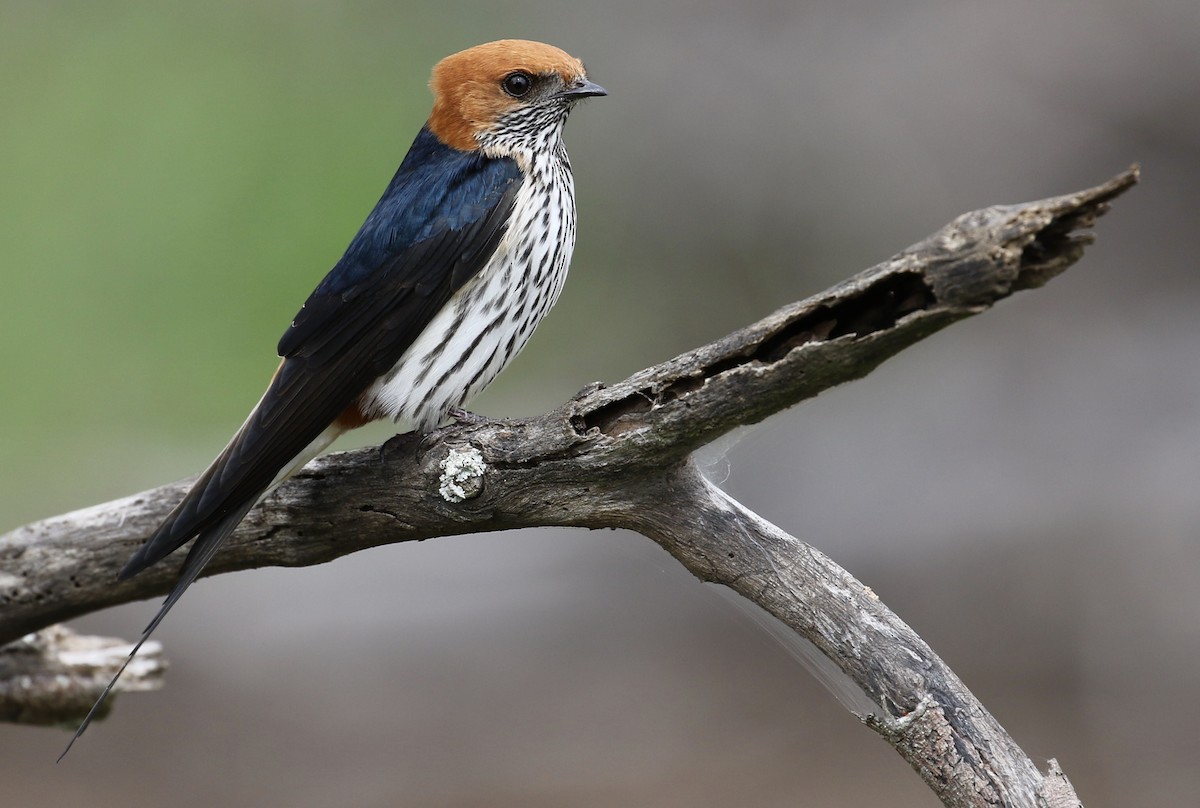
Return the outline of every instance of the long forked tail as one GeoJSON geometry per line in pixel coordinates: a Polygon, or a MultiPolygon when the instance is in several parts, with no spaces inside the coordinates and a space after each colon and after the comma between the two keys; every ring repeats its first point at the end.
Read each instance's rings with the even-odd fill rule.
{"type": "MultiPolygon", "coordinates": [[[[249,511],[268,493],[320,453],[344,431],[344,427],[335,422],[318,434],[308,445],[281,468],[270,468],[274,476],[247,490],[248,496],[216,521],[200,529],[183,565],[176,583],[121,667],[101,694],[58,759],[63,759],[97,714],[126,668],[151,634],[198,576],[249,511]]],[[[243,428],[171,515],[175,516],[195,498],[203,497],[208,481],[220,478],[245,432],[243,428]]],[[[147,556],[148,546],[154,543],[154,536],[136,553],[121,574],[122,579],[130,577],[182,545],[191,533],[186,528],[178,532],[181,537],[147,556]]],[[[173,520],[169,517],[159,532],[172,530],[173,520]]],[[[247,423],[256,416],[252,413],[247,423]]]]}
{"type": "Polygon", "coordinates": [[[209,562],[226,539],[261,497],[255,496],[237,510],[231,512],[197,537],[181,569],[179,578],[160,608],[146,628],[122,665],[96,701],[57,760],[61,763],[76,741],[80,738],[109,696],[120,677],[146,641],[168,613],[209,562]]]}

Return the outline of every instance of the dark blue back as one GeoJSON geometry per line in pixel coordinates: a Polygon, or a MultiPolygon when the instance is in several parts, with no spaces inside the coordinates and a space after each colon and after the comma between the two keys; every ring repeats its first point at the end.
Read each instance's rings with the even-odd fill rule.
{"type": "Polygon", "coordinates": [[[359,282],[394,256],[417,243],[450,231],[458,231],[482,219],[491,212],[512,183],[521,178],[517,164],[509,158],[489,158],[478,152],[464,152],[445,145],[425,126],[421,130],[381,198],[349,245],[343,256],[317,288],[318,295],[338,291],[359,282]]]}

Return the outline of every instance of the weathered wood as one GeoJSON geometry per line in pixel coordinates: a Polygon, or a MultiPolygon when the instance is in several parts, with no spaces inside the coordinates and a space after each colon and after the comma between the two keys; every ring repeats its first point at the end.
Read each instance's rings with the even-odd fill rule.
{"type": "MultiPolygon", "coordinates": [[[[861,584],[822,554],[747,511],[696,474],[689,453],[734,428],[757,421],[839,384],[864,376],[887,358],[952,323],[980,312],[1016,291],[1040,286],[1078,260],[1092,236],[1084,232],[1114,199],[1138,181],[1136,167],[1093,189],[1037,202],[993,207],[960,216],[932,237],[819,295],[783,308],[750,326],[609,386],[594,384],[554,411],[534,418],[451,425],[423,438],[402,434],[378,448],[335,454],[315,461],[252,512],[205,574],[272,565],[311,565],[371,546],[430,537],[543,525],[631,528],[651,537],[702,579],[723,583],[770,611],[828,655],[880,708],[864,719],[908,760],[947,806],[1035,806],[1049,783],[926,644],[861,584]]],[[[185,481],[26,526],[0,537],[0,642],[101,607],[166,593],[180,563],[169,560],[124,583],[115,582],[116,572],[190,484],[185,481]]],[[[1059,771],[1053,787],[1067,783],[1059,771]]]]}
{"type": "MultiPolygon", "coordinates": [[[[0,647],[0,720],[12,723],[73,726],[92,707],[97,693],[105,687],[113,674],[124,662],[133,646],[121,639],[81,635],[63,626],[55,625],[29,635],[0,647]]],[[[147,691],[161,688],[166,665],[160,644],[151,640],[143,646],[141,652],[126,669],[122,681],[122,691],[147,691]]],[[[112,703],[105,703],[102,714],[111,711],[112,703]]]]}

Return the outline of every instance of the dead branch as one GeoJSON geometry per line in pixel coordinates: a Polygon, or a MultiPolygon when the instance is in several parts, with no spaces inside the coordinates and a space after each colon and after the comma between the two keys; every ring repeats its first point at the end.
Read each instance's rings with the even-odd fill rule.
{"type": "MultiPolygon", "coordinates": [[[[823,293],[780,309],[755,324],[609,386],[595,383],[552,412],[534,418],[451,425],[428,436],[400,435],[380,447],[331,455],[315,461],[251,513],[205,574],[267,566],[311,566],[371,546],[450,535],[549,525],[630,528],[652,538],[701,579],[730,586],[812,642],[860,687],[879,709],[860,717],[898,750],[947,806],[1050,806],[1079,804],[1057,764],[1044,776],[929,647],[865,587],[824,555],[755,515],[704,480],[689,460],[691,452],[736,427],[755,422],[844,382],[860,378],[894,354],[960,319],[979,313],[1016,291],[1040,286],[1078,260],[1092,237],[1084,232],[1115,198],[1137,182],[1136,167],[1093,189],[1031,203],[993,207],[962,215],[931,237],[823,293]]],[[[174,581],[178,562],[160,564],[128,582],[116,583],[116,572],[191,483],[187,480],[32,524],[0,537],[0,644],[63,620],[115,604],[164,594],[174,581]]],[[[76,677],[85,710],[103,675],[76,677]]]]}

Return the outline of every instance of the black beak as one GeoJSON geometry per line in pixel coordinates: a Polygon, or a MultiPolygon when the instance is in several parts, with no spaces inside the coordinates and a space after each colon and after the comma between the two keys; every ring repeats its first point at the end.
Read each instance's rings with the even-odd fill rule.
{"type": "Polygon", "coordinates": [[[608,93],[604,88],[597,84],[585,79],[582,82],[566,88],[558,93],[556,97],[573,102],[588,97],[606,96],[608,93]]]}

